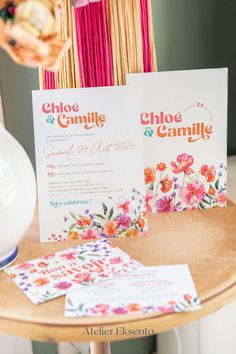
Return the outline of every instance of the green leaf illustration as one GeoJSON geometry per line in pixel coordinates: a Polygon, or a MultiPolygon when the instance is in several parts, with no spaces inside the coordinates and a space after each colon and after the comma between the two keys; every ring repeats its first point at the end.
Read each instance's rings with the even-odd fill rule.
{"type": "Polygon", "coordinates": [[[106,219],[103,215],[99,214],[95,214],[96,216],[97,217],[105,220],[106,219]]]}
{"type": "Polygon", "coordinates": [[[107,213],[108,209],[106,205],[104,204],[106,203],[102,203],[104,214],[105,216],[107,213]]]}
{"type": "Polygon", "coordinates": [[[75,226],[75,224],[71,224],[68,231],[70,233],[73,229],[75,226]]]}
{"type": "Polygon", "coordinates": [[[219,187],[219,179],[217,179],[217,181],[215,183],[215,187],[218,191],[219,187]]]}
{"type": "Polygon", "coordinates": [[[108,215],[108,216],[109,221],[112,217],[114,212],[114,208],[112,207],[109,212],[108,215]]]}
{"type": "Polygon", "coordinates": [[[76,221],[77,221],[77,219],[74,213],[72,212],[69,213],[72,218],[76,221]]]}

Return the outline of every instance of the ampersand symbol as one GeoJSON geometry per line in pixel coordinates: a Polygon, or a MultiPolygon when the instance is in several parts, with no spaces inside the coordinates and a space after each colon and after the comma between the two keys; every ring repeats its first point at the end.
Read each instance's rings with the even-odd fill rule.
{"type": "Polygon", "coordinates": [[[48,122],[46,123],[53,124],[54,124],[55,119],[54,118],[52,115],[50,115],[48,116],[46,121],[48,122]]]}
{"type": "Polygon", "coordinates": [[[150,127],[145,127],[144,135],[148,137],[152,137],[154,132],[154,130],[150,127]]]}

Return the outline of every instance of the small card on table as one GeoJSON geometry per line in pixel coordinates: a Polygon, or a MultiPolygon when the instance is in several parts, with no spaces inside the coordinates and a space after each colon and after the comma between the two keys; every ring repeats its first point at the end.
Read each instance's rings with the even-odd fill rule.
{"type": "Polygon", "coordinates": [[[34,124],[39,209],[40,238],[43,242],[78,239],[89,240],[107,237],[131,237],[146,234],[146,208],[143,175],[143,156],[141,128],[138,123],[138,112],[135,97],[127,87],[103,87],[99,88],[91,88],[60,90],[33,91],[33,100],[34,124]]]}
{"type": "Polygon", "coordinates": [[[119,276],[130,271],[135,271],[143,265],[130,258],[130,256],[117,247],[112,247],[107,241],[98,241],[77,246],[17,265],[7,268],[5,271],[12,279],[16,284],[35,305],[58,297],[64,295],[69,291],[77,289],[82,289],[105,279],[119,276]]]}
{"type": "Polygon", "coordinates": [[[201,308],[198,296],[187,264],[183,265],[178,265],[151,267],[144,267],[132,272],[116,278],[107,280],[101,283],[93,285],[89,291],[85,290],[68,293],[66,297],[65,312],[65,317],[102,316],[107,315],[148,313],[169,312],[185,312],[197,310],[201,308]]]}

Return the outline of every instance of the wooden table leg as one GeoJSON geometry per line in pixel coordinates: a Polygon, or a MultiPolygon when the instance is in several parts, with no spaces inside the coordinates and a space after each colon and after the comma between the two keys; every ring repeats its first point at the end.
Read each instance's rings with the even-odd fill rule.
{"type": "Polygon", "coordinates": [[[111,354],[110,342],[90,342],[90,354],[111,354]]]}

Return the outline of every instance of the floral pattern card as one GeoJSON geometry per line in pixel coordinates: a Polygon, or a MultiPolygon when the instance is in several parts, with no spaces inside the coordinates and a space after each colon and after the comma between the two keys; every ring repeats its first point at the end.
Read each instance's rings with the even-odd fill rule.
{"type": "Polygon", "coordinates": [[[143,131],[144,143],[145,177],[147,208],[149,212],[159,213],[171,211],[191,210],[225,206],[227,204],[226,187],[227,127],[227,69],[213,69],[135,74],[127,74],[127,85],[133,89],[141,105],[139,115],[140,124],[143,131]]]}
{"type": "Polygon", "coordinates": [[[35,304],[38,304],[56,298],[63,295],[67,292],[77,289],[81,290],[105,279],[111,278],[122,275],[127,272],[139,269],[142,265],[129,257],[127,254],[117,247],[112,247],[108,241],[99,240],[94,242],[84,244],[77,246],[43,257],[14,266],[7,268],[5,271],[30,300],[35,304]]]}
{"type": "Polygon", "coordinates": [[[146,215],[145,188],[143,180],[143,157],[142,130],[138,123],[138,110],[134,94],[126,87],[81,88],[80,89],[33,91],[33,102],[36,160],[40,229],[40,238],[42,242],[80,239],[85,240],[90,240],[102,238],[146,236],[146,215]]]}
{"type": "Polygon", "coordinates": [[[94,285],[89,293],[87,290],[71,292],[67,294],[65,306],[65,317],[96,316],[126,314],[169,312],[183,312],[199,310],[201,308],[198,296],[188,266],[189,265],[178,265],[151,267],[143,267],[138,270],[120,277],[108,280],[94,285]]]}

